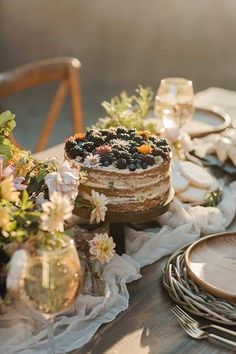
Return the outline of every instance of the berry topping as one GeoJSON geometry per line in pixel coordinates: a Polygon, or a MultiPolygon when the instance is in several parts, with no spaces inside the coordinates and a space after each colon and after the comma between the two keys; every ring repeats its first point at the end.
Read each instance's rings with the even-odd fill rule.
{"type": "Polygon", "coordinates": [[[69,150],[76,146],[77,143],[76,142],[73,138],[70,138],[66,140],[65,147],[65,151],[68,153],[69,150]]]}
{"type": "Polygon", "coordinates": [[[135,164],[130,164],[129,163],[128,168],[130,171],[135,171],[136,169],[136,168],[135,164]]]}
{"type": "Polygon", "coordinates": [[[147,169],[148,166],[147,163],[143,162],[141,166],[142,166],[143,169],[147,169]]]}
{"type": "Polygon", "coordinates": [[[111,165],[111,162],[108,160],[104,160],[106,161],[102,162],[102,166],[107,167],[111,165]]]}
{"type": "Polygon", "coordinates": [[[138,153],[134,153],[133,156],[134,159],[142,160],[143,156],[143,155],[137,152],[138,153]]]}
{"type": "Polygon", "coordinates": [[[161,164],[163,160],[166,161],[171,159],[171,149],[164,138],[160,139],[156,136],[152,136],[149,131],[141,131],[139,132],[135,129],[127,129],[124,127],[118,126],[120,127],[99,130],[97,129],[91,129],[84,134],[80,133],[66,140],[65,149],[68,157],[72,159],[76,159],[84,165],[90,166],[94,169],[96,165],[101,168],[105,168],[111,165],[116,168],[121,169],[127,169],[134,172],[137,169],[146,169],[156,164],[161,164]],[[93,158],[95,155],[95,161],[93,158]]]}
{"type": "Polygon", "coordinates": [[[118,138],[122,140],[127,141],[131,138],[130,137],[128,134],[124,133],[121,134],[120,135],[119,133],[118,138]]]}
{"type": "Polygon", "coordinates": [[[75,146],[71,149],[68,152],[68,154],[69,158],[74,159],[76,159],[76,157],[84,155],[83,154],[83,152],[81,148],[77,145],[75,146]]]}
{"type": "Polygon", "coordinates": [[[118,135],[120,134],[127,133],[127,129],[123,127],[118,127],[116,131],[118,135]]]}
{"type": "Polygon", "coordinates": [[[171,149],[168,145],[166,146],[161,146],[162,151],[166,152],[170,152],[171,150],[171,149]]]}
{"type": "Polygon", "coordinates": [[[117,160],[116,167],[119,169],[126,169],[127,165],[127,163],[125,159],[121,158],[117,160]]]}
{"type": "Polygon", "coordinates": [[[109,132],[105,139],[106,142],[110,142],[112,140],[117,138],[117,134],[116,136],[115,132],[111,131],[112,132],[109,132]]]}
{"type": "Polygon", "coordinates": [[[127,161],[131,159],[131,157],[130,153],[125,151],[122,151],[119,153],[119,157],[125,159],[127,161]]]}
{"type": "Polygon", "coordinates": [[[164,146],[168,145],[167,141],[163,138],[159,138],[161,139],[156,139],[156,142],[155,142],[157,146],[164,146]]]}
{"type": "Polygon", "coordinates": [[[94,143],[92,142],[88,142],[90,141],[86,142],[83,144],[83,147],[86,151],[91,152],[92,152],[95,147],[94,143]]]}
{"type": "Polygon", "coordinates": [[[155,158],[151,155],[148,154],[144,156],[143,157],[142,161],[146,163],[147,165],[151,165],[151,166],[155,164],[155,158]]]}
{"type": "Polygon", "coordinates": [[[108,154],[104,155],[109,162],[110,160],[111,164],[114,160],[114,157],[112,153],[106,153],[108,154]]]}
{"type": "Polygon", "coordinates": [[[137,143],[141,144],[143,140],[144,139],[140,136],[135,134],[135,137],[134,135],[133,140],[137,143]]]}
{"type": "Polygon", "coordinates": [[[89,141],[93,142],[96,147],[98,147],[102,145],[103,143],[104,145],[104,139],[100,136],[96,134],[96,135],[93,134],[89,136],[89,141]]]}
{"type": "Polygon", "coordinates": [[[154,148],[152,152],[152,155],[156,157],[157,156],[162,156],[163,152],[163,150],[161,148],[157,147],[158,148],[154,148]]]}

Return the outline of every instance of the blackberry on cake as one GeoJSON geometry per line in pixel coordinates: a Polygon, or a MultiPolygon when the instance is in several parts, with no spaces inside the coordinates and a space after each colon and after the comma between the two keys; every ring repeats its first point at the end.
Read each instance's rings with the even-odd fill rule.
{"type": "Polygon", "coordinates": [[[77,142],[73,139],[68,139],[65,144],[65,151],[68,153],[70,149],[71,149],[77,145],[77,142]]]}

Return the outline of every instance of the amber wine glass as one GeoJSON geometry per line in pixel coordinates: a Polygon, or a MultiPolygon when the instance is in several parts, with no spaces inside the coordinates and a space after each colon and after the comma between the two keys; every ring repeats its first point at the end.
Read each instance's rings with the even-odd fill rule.
{"type": "Polygon", "coordinates": [[[80,261],[73,240],[66,236],[63,240],[63,247],[51,251],[43,250],[38,250],[28,256],[27,263],[25,269],[24,276],[20,290],[21,298],[29,307],[32,307],[41,313],[46,320],[48,332],[48,354],[55,354],[55,347],[53,333],[53,320],[54,316],[73,304],[79,293],[80,288],[82,284],[82,275],[80,261]]]}
{"type": "Polygon", "coordinates": [[[161,82],[156,95],[154,109],[156,117],[161,121],[161,125],[165,127],[165,121],[175,120],[179,127],[183,126],[185,123],[191,119],[194,109],[193,105],[194,95],[192,81],[182,78],[164,78],[161,82]]]}

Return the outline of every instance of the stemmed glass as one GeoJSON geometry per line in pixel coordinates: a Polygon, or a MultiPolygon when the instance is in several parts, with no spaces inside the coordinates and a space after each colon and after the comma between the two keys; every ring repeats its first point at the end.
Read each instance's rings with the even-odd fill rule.
{"type": "Polygon", "coordinates": [[[66,236],[63,240],[63,247],[51,251],[43,250],[37,250],[29,255],[27,260],[20,291],[21,298],[28,306],[32,307],[41,313],[46,320],[48,332],[48,354],[55,354],[55,349],[53,333],[53,320],[54,316],[68,307],[74,302],[78,295],[82,282],[82,275],[80,261],[73,240],[66,236]]]}
{"type": "Polygon", "coordinates": [[[191,119],[194,110],[193,105],[194,94],[193,89],[192,81],[182,78],[168,78],[161,80],[160,86],[159,86],[155,100],[155,104],[154,109],[156,117],[161,121],[162,126],[165,126],[165,124],[170,124],[171,120],[176,122],[179,127],[183,126],[187,121],[191,119]]]}

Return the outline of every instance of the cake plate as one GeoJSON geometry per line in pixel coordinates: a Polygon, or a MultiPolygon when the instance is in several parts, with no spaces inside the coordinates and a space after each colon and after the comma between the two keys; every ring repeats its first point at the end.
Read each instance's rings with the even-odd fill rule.
{"type": "MultiPolygon", "coordinates": [[[[125,251],[125,224],[133,222],[138,223],[142,223],[150,221],[159,216],[163,214],[168,210],[169,206],[173,199],[174,195],[174,191],[175,190],[171,189],[168,198],[164,204],[142,211],[130,212],[123,212],[107,211],[105,221],[109,223],[109,233],[113,238],[113,239],[116,244],[116,252],[121,256],[125,251]]],[[[76,215],[89,220],[90,218],[90,211],[85,208],[75,208],[73,212],[76,215]]]]}

